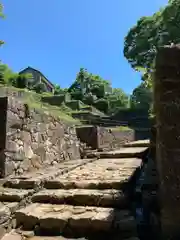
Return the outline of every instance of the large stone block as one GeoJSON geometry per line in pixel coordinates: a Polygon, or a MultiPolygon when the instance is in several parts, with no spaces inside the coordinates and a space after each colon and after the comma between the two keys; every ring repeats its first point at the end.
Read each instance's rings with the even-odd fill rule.
{"type": "Polygon", "coordinates": [[[80,140],[85,143],[93,149],[101,149],[106,148],[110,149],[114,148],[118,148],[124,145],[124,143],[135,140],[135,134],[133,130],[125,131],[115,131],[108,129],[104,127],[90,126],[84,126],[80,127],[77,127],[76,130],[77,135],[80,140]]]}

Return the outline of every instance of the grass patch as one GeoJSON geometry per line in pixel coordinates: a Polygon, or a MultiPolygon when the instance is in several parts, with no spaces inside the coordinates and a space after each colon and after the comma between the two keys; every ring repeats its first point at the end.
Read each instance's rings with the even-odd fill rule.
{"type": "Polygon", "coordinates": [[[71,116],[71,112],[69,108],[63,105],[59,107],[53,106],[46,103],[39,102],[33,101],[31,97],[30,97],[23,100],[24,103],[28,104],[29,107],[32,108],[36,109],[44,113],[49,114],[53,116],[57,117],[62,120],[66,122],[70,122],[75,124],[77,123],[78,125],[79,121],[80,120],[75,119],[71,116]]]}
{"type": "Polygon", "coordinates": [[[72,116],[72,110],[65,105],[63,103],[62,106],[58,107],[45,103],[42,102],[41,99],[42,96],[48,95],[51,96],[48,93],[38,94],[36,92],[27,90],[28,89],[21,89],[10,86],[0,85],[0,87],[4,88],[7,93],[10,92],[12,93],[12,94],[7,94],[13,96],[13,93],[13,92],[17,93],[15,97],[21,101],[29,106],[29,108],[37,109],[40,112],[52,115],[53,116],[57,117],[62,120],[62,121],[80,125],[80,121],[78,119],[74,119],[72,116]]]}
{"type": "Polygon", "coordinates": [[[76,110],[71,110],[71,113],[80,113],[78,114],[87,113],[85,114],[92,113],[90,111],[76,110]]]}
{"type": "Polygon", "coordinates": [[[116,126],[118,127],[114,127],[110,128],[111,130],[116,131],[128,131],[133,130],[133,129],[127,126],[116,126]]]}

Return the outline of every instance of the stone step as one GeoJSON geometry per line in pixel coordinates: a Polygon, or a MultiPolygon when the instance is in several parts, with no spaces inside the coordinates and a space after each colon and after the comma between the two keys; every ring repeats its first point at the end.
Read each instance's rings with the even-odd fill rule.
{"type": "Polygon", "coordinates": [[[88,158],[92,158],[96,157],[101,158],[142,158],[142,157],[144,153],[147,149],[147,147],[129,147],[127,148],[123,148],[119,150],[115,150],[106,152],[95,152],[89,153],[85,156],[88,158]]]}
{"type": "Polygon", "coordinates": [[[129,142],[124,144],[124,147],[128,147],[126,148],[131,147],[149,147],[150,143],[150,140],[148,139],[144,140],[141,140],[129,142]]]}
{"type": "Polygon", "coordinates": [[[58,176],[61,175],[65,174],[77,168],[78,167],[82,166],[87,163],[90,162],[90,163],[97,160],[95,159],[80,159],[82,160],[77,160],[77,163],[75,163],[75,160],[68,161],[61,164],[59,164],[55,167],[51,167],[43,171],[38,172],[34,173],[29,173],[25,175],[20,176],[10,177],[8,179],[4,179],[3,181],[3,185],[4,187],[22,189],[33,189],[43,185],[44,181],[48,180],[53,179],[58,176]]]}
{"type": "Polygon", "coordinates": [[[67,238],[60,236],[49,237],[47,236],[34,236],[33,232],[31,233],[26,233],[28,234],[24,233],[25,234],[19,233],[17,232],[13,230],[13,231],[9,232],[11,233],[7,233],[0,239],[3,240],[86,240],[85,238],[81,238],[75,239],[71,238],[67,238]]]}
{"type": "Polygon", "coordinates": [[[64,234],[73,233],[73,236],[84,236],[89,233],[97,232],[101,232],[105,233],[118,231],[123,236],[129,237],[136,236],[136,226],[134,218],[128,210],[119,210],[111,208],[74,206],[68,205],[42,204],[34,203],[30,205],[15,212],[16,227],[20,227],[25,230],[31,230],[35,229],[38,233],[44,233],[44,235],[48,236],[48,234],[64,234]]]}
{"type": "Polygon", "coordinates": [[[24,189],[28,190],[30,189],[34,189],[40,186],[41,186],[42,183],[45,179],[45,177],[34,177],[36,178],[24,179],[18,179],[18,178],[16,179],[12,178],[14,179],[9,179],[4,182],[3,187],[6,188],[20,189],[24,189]]]}
{"type": "Polygon", "coordinates": [[[25,197],[29,197],[28,196],[33,194],[34,190],[28,190],[16,189],[6,188],[0,187],[0,202],[18,202],[22,201],[25,197]]]}
{"type": "Polygon", "coordinates": [[[126,177],[122,177],[118,179],[93,180],[84,180],[84,179],[80,181],[78,180],[74,180],[58,179],[46,181],[44,184],[44,188],[49,189],[96,189],[98,190],[113,189],[117,190],[124,189],[128,183],[127,179],[126,177]]]}
{"type": "Polygon", "coordinates": [[[61,170],[57,169],[52,172],[35,176],[31,178],[12,178],[5,181],[3,185],[4,187],[22,189],[32,189],[38,187],[44,187],[50,189],[59,188],[63,188],[67,189],[72,188],[91,188],[106,189],[113,188],[117,189],[121,188],[124,183],[128,181],[134,173],[139,166],[140,168],[142,160],[138,158],[124,158],[126,159],[120,158],[114,159],[94,159],[88,162],[84,165],[78,166],[67,171],[66,173],[61,170]]]}
{"type": "Polygon", "coordinates": [[[16,211],[18,207],[18,202],[6,203],[8,202],[0,202],[0,224],[1,226],[7,223],[8,225],[8,221],[11,217],[11,214],[15,212],[13,211],[16,211]]]}
{"type": "MultiPolygon", "coordinates": [[[[3,240],[91,240],[89,239],[98,240],[118,240],[123,239],[119,237],[121,236],[113,237],[112,239],[112,234],[108,239],[107,234],[100,239],[99,236],[97,236],[93,238],[87,238],[83,237],[79,238],[66,237],[60,236],[35,236],[33,231],[27,231],[12,230],[11,232],[4,234],[4,236],[0,239],[3,240]]],[[[123,240],[140,240],[136,237],[132,237],[130,238],[126,238],[123,240]]]]}
{"type": "Polygon", "coordinates": [[[110,207],[114,207],[118,208],[127,209],[130,205],[128,199],[122,191],[120,191],[112,189],[106,190],[84,189],[72,189],[66,190],[63,189],[59,190],[43,190],[33,195],[32,200],[32,202],[58,204],[67,204],[79,206],[93,206],[110,207]]]}
{"type": "Polygon", "coordinates": [[[68,173],[62,176],[57,177],[53,180],[48,180],[44,183],[44,187],[48,189],[73,189],[77,188],[82,189],[123,189],[127,184],[138,167],[140,167],[142,160],[137,158],[133,158],[129,159],[100,159],[91,163],[87,163],[85,166],[79,167],[68,173]]]}

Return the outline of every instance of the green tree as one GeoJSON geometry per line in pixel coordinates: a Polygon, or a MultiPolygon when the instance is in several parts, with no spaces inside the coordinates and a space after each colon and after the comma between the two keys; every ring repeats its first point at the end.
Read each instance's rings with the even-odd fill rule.
{"type": "Polygon", "coordinates": [[[0,73],[1,83],[3,84],[7,84],[12,85],[12,82],[14,82],[18,75],[19,74],[14,73],[8,66],[8,65],[1,63],[0,64],[0,73]]]}
{"type": "Polygon", "coordinates": [[[93,75],[95,74],[90,73],[85,69],[83,68],[82,67],[77,75],[75,82],[72,84],[68,90],[70,92],[73,99],[80,100],[84,102],[86,104],[95,106],[99,110],[104,112],[107,113],[116,109],[123,106],[127,106],[128,97],[127,96],[122,90],[123,89],[113,89],[110,82],[106,80],[105,80],[98,75],[93,75]]]}
{"type": "Polygon", "coordinates": [[[42,94],[40,93],[46,92],[46,87],[44,83],[37,83],[33,88],[33,90],[37,93],[42,94]]]}
{"type": "Polygon", "coordinates": [[[130,98],[130,107],[133,108],[144,109],[149,110],[151,106],[152,102],[152,92],[151,88],[146,86],[145,82],[143,82],[136,88],[135,88],[130,98]]]}
{"type": "Polygon", "coordinates": [[[122,108],[127,108],[128,104],[128,96],[122,89],[118,88],[113,88],[112,91],[112,93],[107,95],[107,97],[106,97],[109,103],[109,113],[112,113],[116,111],[117,109],[122,108]]]}
{"type": "Polygon", "coordinates": [[[64,93],[65,92],[64,89],[63,89],[58,85],[56,84],[55,86],[54,95],[59,95],[64,93]]]}
{"type": "Polygon", "coordinates": [[[103,113],[108,113],[109,107],[109,102],[105,99],[101,98],[103,99],[98,99],[98,100],[94,102],[94,106],[100,111],[105,112],[103,113]]]}
{"type": "Polygon", "coordinates": [[[90,82],[91,80],[89,75],[86,69],[82,68],[80,68],[80,70],[77,75],[76,78],[75,82],[69,87],[68,92],[75,93],[76,96],[76,91],[80,97],[81,96],[82,96],[86,94],[87,93],[89,93],[90,82]]]}
{"type": "Polygon", "coordinates": [[[13,79],[12,84],[14,87],[21,88],[21,89],[28,88],[28,80],[26,76],[24,75],[19,75],[13,79]]]}
{"type": "Polygon", "coordinates": [[[180,0],[172,0],[168,2],[168,5],[161,9],[150,17],[142,17],[137,23],[134,27],[132,27],[125,38],[124,49],[124,55],[133,68],[140,67],[146,68],[149,71],[152,67],[153,61],[157,51],[158,47],[165,45],[168,45],[172,43],[180,43],[180,0]]]}
{"type": "MultiPolygon", "coordinates": [[[[0,18],[3,18],[4,17],[3,10],[3,6],[1,2],[0,5],[0,18]]],[[[0,40],[0,45],[4,44],[4,41],[0,40]]]]}

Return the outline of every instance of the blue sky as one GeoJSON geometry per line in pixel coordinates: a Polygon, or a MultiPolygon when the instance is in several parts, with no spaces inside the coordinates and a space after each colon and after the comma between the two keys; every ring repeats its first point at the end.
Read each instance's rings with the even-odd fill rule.
{"type": "Polygon", "coordinates": [[[27,66],[31,66],[41,71],[51,81],[58,84],[62,87],[67,87],[73,82],[80,67],[87,68],[89,72],[100,75],[105,79],[111,81],[113,87],[120,87],[129,94],[140,82],[140,78],[138,74],[133,71],[126,60],[123,55],[123,46],[124,38],[130,27],[132,27],[140,17],[150,15],[167,3],[167,0],[75,0],[11,0],[2,0],[6,19],[0,22],[1,35],[0,39],[3,39],[6,43],[0,50],[0,58],[3,62],[8,64],[14,71],[19,71],[27,66]]]}

